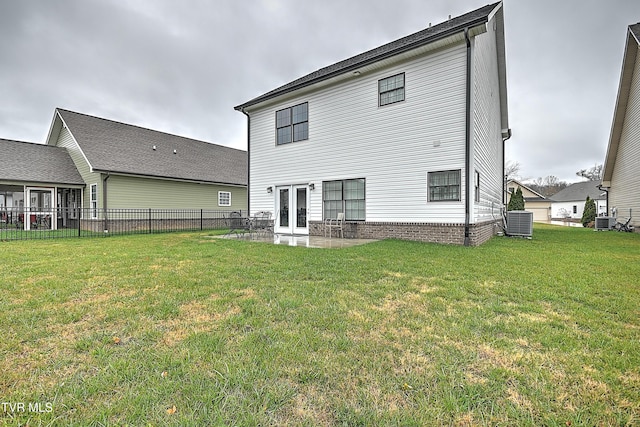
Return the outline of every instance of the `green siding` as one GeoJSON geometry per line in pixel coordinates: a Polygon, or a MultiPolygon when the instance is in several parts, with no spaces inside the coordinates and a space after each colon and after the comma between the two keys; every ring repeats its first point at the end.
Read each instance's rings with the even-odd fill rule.
{"type": "Polygon", "coordinates": [[[56,145],[60,147],[65,147],[68,151],[78,171],[86,184],[83,193],[82,207],[86,208],[90,208],[90,195],[89,190],[91,184],[98,184],[98,207],[102,208],[102,201],[101,194],[102,190],[100,185],[101,179],[99,173],[93,173],[90,171],[90,167],[68,129],[64,125],[57,139],[56,145]]]}
{"type": "MultiPolygon", "coordinates": [[[[243,210],[247,208],[247,193],[246,188],[209,184],[204,184],[157,179],[112,175],[107,180],[107,208],[143,208],[178,209],[243,210]],[[226,191],[231,192],[231,206],[218,206],[218,191],[226,191]]],[[[99,188],[99,192],[103,189],[99,188]]]]}

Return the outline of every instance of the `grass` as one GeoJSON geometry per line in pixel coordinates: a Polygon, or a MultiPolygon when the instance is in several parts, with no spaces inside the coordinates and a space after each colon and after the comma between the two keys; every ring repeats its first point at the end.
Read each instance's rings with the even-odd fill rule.
{"type": "Polygon", "coordinates": [[[390,240],[346,249],[314,249],[210,238],[200,233],[141,235],[106,238],[0,242],[0,331],[0,425],[151,425],[155,426],[248,425],[396,425],[411,426],[434,425],[640,425],[640,235],[536,225],[533,240],[496,238],[477,249],[390,240]]]}

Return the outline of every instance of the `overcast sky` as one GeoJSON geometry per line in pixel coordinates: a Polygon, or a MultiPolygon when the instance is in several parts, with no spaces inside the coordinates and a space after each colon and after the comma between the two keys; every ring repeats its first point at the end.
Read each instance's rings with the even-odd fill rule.
{"type": "MultiPolygon", "coordinates": [[[[246,150],[246,118],[232,107],[315,70],[433,25],[491,3],[484,0],[188,0],[0,0],[0,138],[37,142],[45,141],[54,111],[58,107],[246,150]]],[[[640,21],[640,0],[504,0],[509,110],[513,137],[507,142],[507,160],[520,162],[522,179],[552,175],[569,182],[580,181],[574,172],[604,162],[619,81],[627,26],[640,21]]]]}

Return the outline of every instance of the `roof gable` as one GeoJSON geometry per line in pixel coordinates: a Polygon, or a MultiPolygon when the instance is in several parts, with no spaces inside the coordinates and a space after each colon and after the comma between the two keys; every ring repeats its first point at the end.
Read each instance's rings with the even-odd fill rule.
{"type": "Polygon", "coordinates": [[[640,48],[640,23],[628,26],[627,36],[623,58],[622,68],[618,92],[614,112],[612,125],[603,171],[602,182],[606,184],[611,181],[618,149],[625,119],[634,70],[640,48]]]}
{"type": "Polygon", "coordinates": [[[2,168],[0,168],[0,180],[39,183],[78,185],[85,185],[83,180],[75,166],[67,150],[63,148],[41,144],[2,139],[0,139],[0,151],[2,155],[2,168]]]}
{"type": "MultiPolygon", "coordinates": [[[[235,107],[236,110],[241,111],[248,107],[276,97],[334,77],[341,74],[352,72],[359,68],[408,51],[438,41],[469,28],[486,23],[497,8],[501,7],[502,3],[498,2],[475,10],[402,38],[313,72],[235,107]]],[[[506,111],[503,115],[503,123],[506,127],[506,111]]],[[[506,86],[506,77],[501,76],[501,80],[506,86]]],[[[504,45],[499,50],[504,56],[504,45]]],[[[503,25],[502,18],[499,25],[503,25]]],[[[504,43],[503,36],[500,42],[504,43]]],[[[504,70],[500,71],[504,74],[504,70]]]]}
{"type": "Polygon", "coordinates": [[[529,197],[531,199],[537,198],[542,199],[546,199],[543,195],[539,193],[522,183],[516,180],[512,179],[507,182],[507,188],[511,186],[511,184],[515,185],[516,186],[521,187],[522,190],[526,190],[526,192],[531,193],[525,196],[523,193],[524,198],[525,197],[529,197]]]}
{"type": "MultiPolygon", "coordinates": [[[[88,161],[92,171],[109,173],[236,185],[247,185],[247,153],[244,151],[148,129],[58,108],[54,117],[54,122],[58,117],[69,130],[88,161]]],[[[49,139],[54,134],[50,132],[49,139]]]]}

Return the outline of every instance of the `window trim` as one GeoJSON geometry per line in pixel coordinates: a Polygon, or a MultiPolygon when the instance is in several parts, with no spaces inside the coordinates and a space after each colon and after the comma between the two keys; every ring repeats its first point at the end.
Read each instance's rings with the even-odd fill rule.
{"type": "Polygon", "coordinates": [[[478,170],[474,170],[474,198],[475,202],[480,202],[480,173],[478,170]]]}
{"type": "Polygon", "coordinates": [[[308,101],[277,110],[275,113],[275,146],[285,145],[302,141],[305,141],[309,139],[309,103],[308,101]],[[294,122],[294,108],[306,105],[306,120],[294,122]],[[306,123],[306,133],[304,138],[296,139],[296,135],[295,130],[297,125],[301,125],[306,123]],[[288,124],[281,126],[278,123],[278,114],[285,111],[288,111],[289,117],[288,124]],[[279,133],[281,129],[286,129],[289,128],[290,139],[285,142],[279,142],[279,133]]]}
{"type": "MultiPolygon", "coordinates": [[[[325,207],[325,201],[326,203],[325,195],[326,183],[342,182],[341,191],[341,199],[339,200],[341,203],[341,212],[345,213],[345,221],[358,222],[366,222],[366,178],[361,177],[359,178],[338,179],[323,181],[322,184],[322,211],[323,221],[329,218],[325,217],[326,212],[325,207]],[[362,199],[345,199],[345,183],[351,181],[359,181],[363,181],[363,193],[364,195],[362,199]],[[354,219],[347,217],[347,211],[346,202],[355,200],[360,201],[364,201],[364,214],[363,218],[354,219]]],[[[338,201],[337,199],[332,201],[338,201]]]]}
{"type": "Polygon", "coordinates": [[[98,217],[97,213],[98,209],[98,185],[99,184],[95,183],[94,184],[90,184],[90,205],[91,219],[97,219],[98,217]]]}
{"type": "MultiPolygon", "coordinates": [[[[458,202],[462,200],[462,169],[454,169],[452,170],[445,170],[431,171],[427,172],[427,202],[431,203],[448,202],[458,202]],[[457,172],[458,176],[458,199],[439,199],[433,200],[431,196],[431,178],[432,174],[443,173],[448,173],[451,172],[457,172]]],[[[442,187],[441,185],[437,187],[442,187]]]]}
{"type": "Polygon", "coordinates": [[[378,106],[381,107],[394,104],[405,101],[406,97],[406,75],[405,72],[403,72],[389,76],[383,78],[378,80],[378,106]],[[402,75],[403,82],[401,88],[397,87],[390,90],[382,91],[381,86],[382,81],[397,77],[402,75]],[[402,89],[402,99],[390,102],[382,103],[382,98],[383,94],[395,92],[400,89],[402,89]]]}
{"type": "Polygon", "coordinates": [[[230,191],[224,191],[220,190],[222,191],[218,191],[218,206],[230,207],[232,205],[231,198],[232,200],[232,195],[230,191]],[[228,204],[223,204],[221,198],[221,196],[224,194],[228,194],[228,204]]]}

